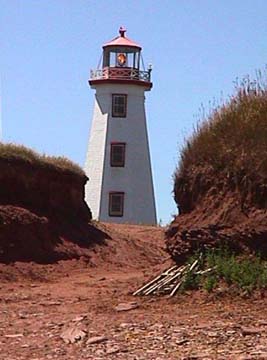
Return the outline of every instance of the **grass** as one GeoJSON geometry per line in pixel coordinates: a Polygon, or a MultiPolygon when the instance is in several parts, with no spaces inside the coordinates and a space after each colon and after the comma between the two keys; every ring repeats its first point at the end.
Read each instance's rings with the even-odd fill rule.
{"type": "Polygon", "coordinates": [[[226,179],[237,185],[241,191],[256,187],[260,190],[261,196],[267,195],[267,84],[266,80],[267,76],[258,71],[256,80],[251,81],[248,76],[241,83],[236,85],[236,90],[234,95],[227,101],[223,104],[213,109],[209,114],[204,117],[194,130],[192,135],[185,143],[180,156],[180,160],[174,175],[175,189],[175,199],[179,204],[179,192],[181,188],[178,183],[186,183],[192,174],[201,173],[200,168],[204,167],[216,175],[220,174],[226,179]]]}
{"type": "MultiPolygon", "coordinates": [[[[213,271],[201,276],[195,276],[191,273],[189,273],[183,286],[185,290],[190,289],[204,288],[208,292],[212,291],[222,282],[226,283],[229,287],[231,286],[241,291],[245,291],[250,294],[255,290],[263,289],[267,289],[267,263],[259,257],[252,257],[247,256],[239,257],[228,250],[224,248],[220,249],[215,249],[207,251],[202,258],[200,266],[203,269],[213,268],[213,271]]],[[[195,258],[198,258],[199,254],[195,254],[195,258]]],[[[192,258],[189,261],[190,264],[192,262],[192,258]]]]}
{"type": "Polygon", "coordinates": [[[17,145],[10,143],[0,143],[0,160],[15,161],[20,161],[27,164],[38,167],[56,170],[57,171],[72,173],[81,176],[85,176],[84,172],[81,167],[70,160],[64,157],[55,157],[44,155],[39,154],[33,150],[26,147],[22,145],[17,145]]]}
{"type": "Polygon", "coordinates": [[[239,258],[226,250],[214,250],[208,253],[206,258],[207,260],[207,266],[215,267],[214,274],[211,276],[215,276],[219,279],[223,279],[228,285],[234,285],[241,289],[246,291],[251,292],[256,289],[265,288],[267,287],[267,268],[266,263],[258,257],[247,257],[239,258]]]}

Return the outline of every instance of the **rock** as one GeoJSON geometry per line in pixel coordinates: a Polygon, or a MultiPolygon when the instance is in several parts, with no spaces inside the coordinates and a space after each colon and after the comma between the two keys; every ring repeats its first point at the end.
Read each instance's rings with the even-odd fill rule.
{"type": "Polygon", "coordinates": [[[126,330],[131,331],[135,330],[138,325],[134,323],[123,323],[119,325],[119,327],[118,331],[120,331],[122,329],[128,329],[126,330]]]}
{"type": "Polygon", "coordinates": [[[259,320],[258,323],[259,325],[263,326],[267,326],[267,320],[259,320]]]}
{"type": "Polygon", "coordinates": [[[115,345],[108,345],[106,350],[106,354],[114,354],[120,352],[120,350],[119,346],[115,345]]]}
{"type": "Polygon", "coordinates": [[[208,331],[207,334],[208,337],[212,337],[212,338],[220,336],[219,335],[219,333],[215,331],[208,331]]]}
{"type": "Polygon", "coordinates": [[[63,331],[60,336],[63,340],[64,342],[68,344],[70,343],[72,344],[78,341],[79,341],[83,340],[86,336],[87,334],[87,330],[85,329],[81,329],[77,327],[73,326],[75,327],[70,327],[63,331]]]}
{"type": "Polygon", "coordinates": [[[26,319],[28,316],[26,314],[20,313],[18,315],[20,319],[26,319]]]}
{"type": "Polygon", "coordinates": [[[62,304],[62,302],[60,301],[48,301],[44,302],[41,302],[40,305],[45,306],[58,306],[62,304]]]}
{"type": "Polygon", "coordinates": [[[19,334],[13,334],[5,335],[6,338],[17,338],[25,336],[21,333],[17,333],[19,334]]]}
{"type": "Polygon", "coordinates": [[[226,333],[227,336],[232,336],[237,333],[236,332],[235,330],[227,330],[226,333]]]}
{"type": "Polygon", "coordinates": [[[122,328],[128,328],[133,326],[133,324],[131,323],[121,323],[119,326],[122,328]]]}
{"type": "Polygon", "coordinates": [[[252,328],[246,327],[242,327],[241,330],[241,332],[243,336],[252,335],[260,335],[264,330],[265,329],[257,328],[252,328]]]}
{"type": "Polygon", "coordinates": [[[179,339],[181,340],[176,340],[175,343],[177,345],[182,345],[190,341],[187,339],[179,339]]]}
{"type": "Polygon", "coordinates": [[[80,322],[86,318],[88,316],[86,315],[81,315],[79,316],[75,317],[77,318],[72,319],[72,322],[80,322]]]}
{"type": "Polygon", "coordinates": [[[106,280],[106,277],[102,277],[98,279],[98,281],[102,281],[106,280]]]}
{"type": "Polygon", "coordinates": [[[94,336],[96,337],[92,337],[87,340],[86,344],[88,345],[100,343],[108,340],[107,337],[103,336],[94,336]]]}
{"type": "Polygon", "coordinates": [[[122,303],[118,304],[115,308],[115,310],[119,312],[122,311],[127,311],[135,309],[139,307],[139,305],[135,302],[130,302],[126,303],[122,303]]]}

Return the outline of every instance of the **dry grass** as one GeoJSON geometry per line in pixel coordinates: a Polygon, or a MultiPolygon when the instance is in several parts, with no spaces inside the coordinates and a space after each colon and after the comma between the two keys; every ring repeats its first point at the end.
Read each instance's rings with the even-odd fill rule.
{"type": "Polygon", "coordinates": [[[192,135],[186,142],[181,152],[180,160],[174,176],[175,184],[180,180],[190,176],[191,173],[202,167],[210,168],[214,174],[222,174],[227,178],[233,178],[238,179],[238,183],[245,183],[249,179],[257,178],[262,185],[267,187],[267,85],[263,78],[262,74],[258,72],[256,81],[252,81],[248,78],[244,79],[241,84],[237,84],[236,93],[226,103],[212,110],[208,116],[197,126],[192,135]]]}
{"type": "Polygon", "coordinates": [[[37,152],[22,145],[17,145],[10,143],[0,143],[0,159],[11,161],[19,161],[35,166],[54,170],[59,171],[72,173],[77,175],[84,176],[84,172],[81,167],[68,159],[64,157],[55,157],[43,155],[38,154],[37,152]]]}

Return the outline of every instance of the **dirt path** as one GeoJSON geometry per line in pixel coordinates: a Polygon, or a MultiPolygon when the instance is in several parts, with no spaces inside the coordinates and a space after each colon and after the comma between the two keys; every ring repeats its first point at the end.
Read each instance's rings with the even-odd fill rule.
{"type": "Polygon", "coordinates": [[[267,359],[267,312],[265,299],[222,299],[202,293],[179,295],[173,299],[148,297],[144,298],[135,298],[130,294],[158,269],[169,265],[169,261],[163,251],[163,230],[159,228],[119,226],[104,225],[106,229],[113,237],[102,249],[96,248],[92,254],[91,262],[81,260],[65,261],[52,265],[22,264],[0,265],[0,277],[2,281],[0,287],[0,360],[18,360],[73,359],[77,360],[90,359],[130,359],[134,360],[189,359],[267,359]],[[84,338],[73,344],[66,344],[61,337],[62,332],[70,328],[79,330],[84,338]],[[127,311],[117,311],[118,304],[136,302],[137,308],[127,311]],[[161,265],[160,259],[166,263],[161,265]]]}

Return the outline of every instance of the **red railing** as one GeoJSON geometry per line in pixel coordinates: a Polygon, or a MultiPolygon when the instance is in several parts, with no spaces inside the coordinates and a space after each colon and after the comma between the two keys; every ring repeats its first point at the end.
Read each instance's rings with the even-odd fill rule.
{"type": "Polygon", "coordinates": [[[146,82],[150,82],[150,77],[151,71],[142,71],[137,69],[129,68],[115,68],[107,67],[107,68],[96,70],[91,70],[90,73],[90,80],[112,79],[129,80],[137,80],[146,82]]]}

